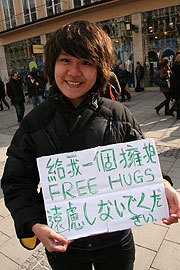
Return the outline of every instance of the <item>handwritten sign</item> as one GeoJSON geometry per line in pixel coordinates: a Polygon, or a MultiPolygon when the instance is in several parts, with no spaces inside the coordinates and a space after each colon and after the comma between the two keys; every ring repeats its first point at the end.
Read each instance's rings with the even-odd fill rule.
{"type": "Polygon", "coordinates": [[[160,221],[164,217],[169,217],[168,209],[160,166],[158,157],[153,139],[145,139],[131,142],[108,145],[80,151],[41,157],[37,161],[45,204],[46,213],[48,224],[53,230],[62,235],[68,239],[74,239],[87,236],[93,234],[116,231],[160,221]]]}

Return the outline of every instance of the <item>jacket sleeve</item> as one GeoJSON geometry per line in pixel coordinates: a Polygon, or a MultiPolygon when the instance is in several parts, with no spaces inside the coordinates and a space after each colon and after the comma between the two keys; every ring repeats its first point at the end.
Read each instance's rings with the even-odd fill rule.
{"type": "Polygon", "coordinates": [[[7,93],[8,96],[11,100],[12,98],[11,90],[10,86],[9,81],[6,85],[7,93]]]}
{"type": "Polygon", "coordinates": [[[144,139],[144,135],[141,129],[139,124],[127,107],[124,107],[124,114],[122,116],[122,122],[124,123],[125,129],[124,127],[125,133],[124,142],[132,141],[137,140],[144,139]]]}
{"type": "Polygon", "coordinates": [[[28,224],[33,223],[46,223],[44,215],[42,196],[38,192],[39,177],[36,162],[36,157],[31,146],[31,138],[30,134],[26,134],[23,129],[23,127],[21,127],[16,133],[7,152],[8,157],[5,166],[4,172],[1,183],[4,194],[5,205],[9,210],[14,220],[16,232],[18,238],[32,237],[34,234],[29,228],[28,224]]]}
{"type": "Polygon", "coordinates": [[[166,70],[165,69],[161,69],[160,72],[160,79],[164,80],[168,79],[168,74],[166,70]]]}

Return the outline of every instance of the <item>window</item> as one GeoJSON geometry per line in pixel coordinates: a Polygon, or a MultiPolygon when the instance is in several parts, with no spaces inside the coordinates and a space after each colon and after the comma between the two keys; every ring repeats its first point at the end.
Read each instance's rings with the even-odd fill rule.
{"type": "Polygon", "coordinates": [[[74,8],[76,8],[82,6],[90,5],[91,4],[91,0],[73,0],[73,4],[72,2],[74,8]]]}
{"type": "Polygon", "coordinates": [[[60,13],[61,11],[61,1],[59,0],[45,0],[46,12],[47,16],[49,16],[60,13]]]}
{"type": "Polygon", "coordinates": [[[37,19],[36,9],[35,5],[35,1],[33,0],[22,0],[22,4],[24,16],[24,22],[27,23],[31,22],[32,21],[36,21],[37,19]]]}
{"type": "Polygon", "coordinates": [[[4,14],[5,24],[6,29],[7,29],[11,28],[16,27],[15,11],[14,10],[13,0],[2,0],[2,5],[4,14]]]}

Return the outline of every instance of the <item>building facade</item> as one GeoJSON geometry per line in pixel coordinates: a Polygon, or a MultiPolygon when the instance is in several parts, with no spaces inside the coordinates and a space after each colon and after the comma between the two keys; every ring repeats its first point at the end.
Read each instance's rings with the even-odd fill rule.
{"type": "Polygon", "coordinates": [[[47,40],[56,29],[71,21],[78,20],[87,20],[95,22],[103,27],[111,37],[113,42],[116,59],[121,59],[127,69],[131,74],[130,84],[134,87],[134,70],[136,62],[139,60],[145,69],[145,87],[153,87],[153,77],[159,63],[164,57],[168,57],[172,62],[177,51],[180,51],[180,7],[179,0],[116,0],[106,0],[102,1],[90,0],[0,0],[0,75],[6,83],[11,70],[17,70],[21,74],[23,79],[28,71],[35,67],[41,70],[43,67],[43,47],[47,40]]]}

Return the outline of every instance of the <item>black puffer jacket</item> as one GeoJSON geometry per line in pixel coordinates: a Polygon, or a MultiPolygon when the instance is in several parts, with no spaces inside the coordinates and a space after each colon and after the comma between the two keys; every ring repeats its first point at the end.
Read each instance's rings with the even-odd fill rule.
{"type": "Polygon", "coordinates": [[[19,80],[15,80],[11,77],[8,83],[7,84],[7,94],[11,101],[11,104],[14,105],[19,103],[20,102],[25,102],[23,90],[20,84],[19,80]]]}
{"type": "Polygon", "coordinates": [[[179,99],[180,97],[180,62],[175,62],[172,68],[172,72],[170,80],[170,96],[174,99],[179,99]]]}
{"type": "MultiPolygon", "coordinates": [[[[63,145],[77,120],[87,106],[92,105],[92,101],[97,100],[97,108],[77,137],[76,142],[72,151],[79,150],[116,143],[126,142],[144,138],[138,124],[128,109],[118,102],[103,98],[98,98],[96,94],[91,93],[87,99],[76,109],[63,98],[56,86],[54,90],[59,92],[52,96],[45,102],[33,110],[24,118],[20,127],[16,133],[7,152],[8,157],[2,179],[2,188],[4,192],[5,203],[10,211],[15,222],[15,226],[18,238],[30,237],[34,234],[29,229],[29,225],[37,222],[42,223],[46,223],[45,217],[45,212],[42,208],[42,196],[37,192],[37,188],[39,181],[39,177],[36,162],[36,158],[38,157],[60,153],[63,145]]],[[[105,234],[100,236],[102,245],[103,238],[109,242],[109,238],[113,237],[117,239],[123,236],[124,232],[105,234]]],[[[82,240],[77,240],[73,242],[74,246],[81,241],[83,246],[89,237],[87,237],[82,240]]],[[[96,236],[95,241],[98,241],[96,236]]]]}
{"type": "Polygon", "coordinates": [[[30,79],[30,78],[27,79],[28,93],[29,97],[32,98],[32,96],[38,96],[43,95],[44,91],[44,88],[41,80],[39,79],[41,78],[36,78],[33,83],[30,79]],[[35,84],[38,83],[38,85],[35,84]]]}

